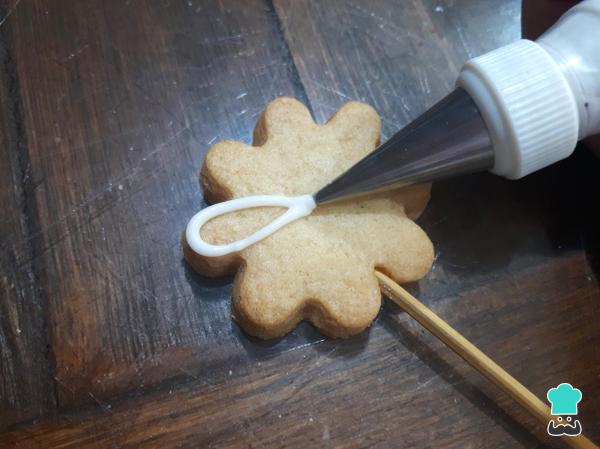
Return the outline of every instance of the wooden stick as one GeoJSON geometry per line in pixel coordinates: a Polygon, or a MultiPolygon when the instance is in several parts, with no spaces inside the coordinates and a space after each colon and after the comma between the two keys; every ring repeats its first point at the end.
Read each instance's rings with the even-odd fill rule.
{"type": "MultiPolygon", "coordinates": [[[[427,307],[387,276],[375,270],[377,277],[385,295],[394,302],[440,340],[448,346],[468,363],[510,396],[529,412],[546,427],[551,418],[550,409],[546,404],[449,325],[427,307]]],[[[600,449],[595,444],[584,436],[580,435],[575,437],[563,436],[563,440],[573,448],[590,449],[600,449]]]]}

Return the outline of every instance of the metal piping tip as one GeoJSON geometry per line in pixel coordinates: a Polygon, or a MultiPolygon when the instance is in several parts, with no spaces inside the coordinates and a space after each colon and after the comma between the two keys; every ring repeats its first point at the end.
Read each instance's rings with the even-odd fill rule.
{"type": "Polygon", "coordinates": [[[396,188],[416,183],[434,181],[463,174],[472,173],[492,169],[494,162],[494,155],[489,134],[479,111],[470,97],[462,88],[458,88],[371,153],[314,195],[315,203],[320,204],[383,190],[396,188]]]}

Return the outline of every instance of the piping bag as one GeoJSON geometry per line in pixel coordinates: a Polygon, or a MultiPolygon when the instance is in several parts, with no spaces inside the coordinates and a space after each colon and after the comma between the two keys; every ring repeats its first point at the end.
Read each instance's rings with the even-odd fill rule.
{"type": "Polygon", "coordinates": [[[261,195],[235,199],[205,208],[191,219],[186,230],[186,240],[191,249],[204,256],[219,256],[241,250],[271,234],[292,221],[308,215],[319,205],[381,190],[397,188],[416,183],[433,181],[486,170],[510,179],[517,179],[569,156],[573,151],[578,140],[600,133],[600,0],[586,0],[570,9],[535,42],[523,39],[467,61],[460,72],[455,90],[344,173],[315,193],[296,197],[261,195]],[[225,245],[213,245],[201,240],[200,229],[203,224],[216,216],[242,209],[263,206],[287,207],[287,211],[265,227],[244,239],[225,245]]]}

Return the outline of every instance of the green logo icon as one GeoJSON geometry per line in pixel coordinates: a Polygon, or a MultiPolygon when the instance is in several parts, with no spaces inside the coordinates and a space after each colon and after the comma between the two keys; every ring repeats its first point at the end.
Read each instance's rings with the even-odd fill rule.
{"type": "Polygon", "coordinates": [[[549,389],[547,393],[547,398],[551,405],[551,417],[547,427],[547,433],[552,436],[576,436],[581,435],[582,431],[581,422],[575,417],[578,413],[578,404],[582,398],[582,392],[568,383],[561,383],[557,387],[549,389]]]}
{"type": "Polygon", "coordinates": [[[582,392],[568,383],[561,383],[557,387],[549,389],[547,393],[547,398],[551,405],[551,415],[578,415],[578,404],[582,398],[582,392]]]}

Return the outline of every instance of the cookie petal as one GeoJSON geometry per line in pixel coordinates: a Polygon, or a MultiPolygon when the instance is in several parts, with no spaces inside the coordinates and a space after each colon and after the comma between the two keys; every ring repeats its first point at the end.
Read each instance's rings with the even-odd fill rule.
{"type": "Polygon", "coordinates": [[[201,170],[200,180],[204,195],[208,202],[215,203],[232,199],[240,188],[238,184],[248,184],[248,164],[255,160],[254,150],[252,147],[236,141],[223,141],[215,144],[208,151],[201,170]]]}
{"type": "Polygon", "coordinates": [[[403,206],[393,199],[379,195],[327,206],[309,218],[313,226],[321,228],[323,232],[334,234],[338,239],[352,243],[356,252],[362,252],[372,269],[379,268],[398,282],[411,282],[419,279],[427,273],[433,261],[434,254],[431,242],[423,230],[404,214],[403,206]]]}
{"type": "Polygon", "coordinates": [[[306,222],[301,222],[276,234],[253,248],[244,255],[246,262],[235,280],[233,304],[234,314],[239,323],[248,332],[262,338],[271,338],[286,335],[300,320],[307,320],[329,336],[342,337],[357,333],[369,326],[379,311],[381,296],[378,285],[368,261],[349,244],[330,235],[324,236],[319,229],[306,222]]]}
{"type": "Polygon", "coordinates": [[[406,214],[411,220],[416,220],[424,210],[430,200],[431,192],[431,183],[426,183],[424,184],[418,184],[405,187],[388,193],[390,197],[403,206],[406,214]]]}
{"type": "Polygon", "coordinates": [[[361,159],[374,149],[379,144],[381,128],[381,121],[376,111],[370,106],[366,104],[357,102],[348,102],[341,107],[328,121],[325,126],[327,132],[333,133],[341,145],[345,148],[349,155],[356,162],[361,159]]]}
{"type": "Polygon", "coordinates": [[[287,97],[281,97],[270,102],[261,114],[254,131],[253,140],[253,145],[258,146],[262,146],[268,141],[283,139],[285,141],[289,141],[292,137],[300,135],[308,130],[314,130],[317,126],[313,120],[309,111],[304,104],[295,99],[287,97]]]}

